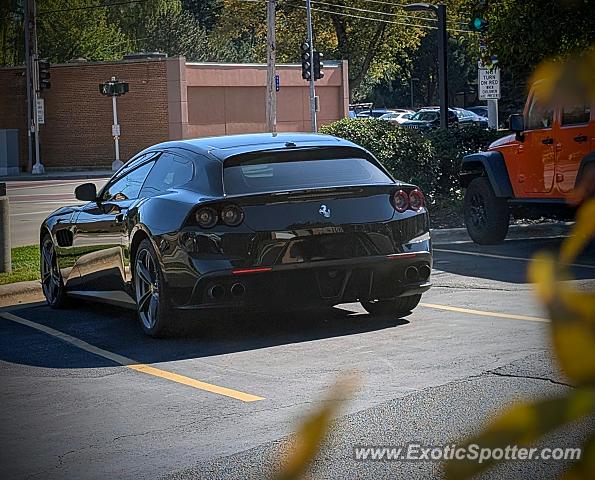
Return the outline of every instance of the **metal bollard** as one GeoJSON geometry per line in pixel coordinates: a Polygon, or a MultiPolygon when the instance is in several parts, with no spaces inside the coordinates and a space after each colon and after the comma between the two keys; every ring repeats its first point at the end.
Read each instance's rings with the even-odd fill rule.
{"type": "Polygon", "coordinates": [[[12,273],[11,252],[10,219],[9,214],[9,199],[6,190],[6,185],[4,182],[0,182],[0,273],[12,273]]]}

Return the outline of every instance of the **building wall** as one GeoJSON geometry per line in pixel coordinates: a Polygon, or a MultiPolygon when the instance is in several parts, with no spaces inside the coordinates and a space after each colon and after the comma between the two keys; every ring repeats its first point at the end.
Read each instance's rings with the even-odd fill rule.
{"type": "MultiPolygon", "coordinates": [[[[265,103],[266,65],[187,64],[182,56],[178,58],[55,65],[51,67],[51,89],[41,92],[45,102],[45,124],[40,126],[41,158],[47,169],[68,169],[109,168],[114,158],[114,144],[110,129],[113,122],[111,98],[102,96],[98,85],[114,76],[130,85],[129,93],[117,98],[118,116],[121,127],[120,148],[121,159],[125,160],[147,146],[167,140],[229,134],[265,131],[265,103]]],[[[286,65],[277,67],[282,82],[278,98],[278,131],[310,131],[308,84],[302,79],[300,66],[286,65]]],[[[5,68],[0,70],[0,128],[18,128],[20,132],[20,163],[23,170],[27,170],[27,151],[26,100],[24,68],[5,68]]],[[[347,64],[343,62],[337,66],[325,67],[325,78],[317,82],[317,93],[320,98],[319,124],[328,123],[346,116],[348,107],[347,64]]]]}
{"type": "MultiPolygon", "coordinates": [[[[266,66],[246,64],[234,65],[187,63],[185,79],[187,92],[188,123],[184,133],[186,138],[214,135],[218,135],[266,131],[265,95],[266,91],[266,66]]],[[[301,65],[279,65],[276,70],[280,78],[280,90],[277,95],[277,131],[310,131],[309,89],[308,84],[301,77],[301,65]]],[[[346,116],[348,109],[348,86],[346,80],[347,61],[338,65],[324,67],[325,77],[316,82],[317,95],[320,99],[319,125],[335,121],[346,116]]]]}

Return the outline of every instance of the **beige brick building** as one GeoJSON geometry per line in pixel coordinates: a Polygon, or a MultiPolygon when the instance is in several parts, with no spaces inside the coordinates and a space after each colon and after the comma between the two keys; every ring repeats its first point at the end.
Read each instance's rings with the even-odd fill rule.
{"type": "MultiPolygon", "coordinates": [[[[122,159],[126,159],[147,146],[166,140],[265,131],[265,104],[266,66],[253,64],[206,64],[186,63],[183,57],[53,65],[51,69],[51,89],[42,91],[45,104],[45,124],[40,126],[41,158],[47,169],[70,169],[109,168],[114,158],[113,139],[111,135],[112,113],[111,99],[100,94],[98,85],[114,76],[130,85],[130,93],[118,98],[118,111],[121,128],[120,146],[122,159]]],[[[302,79],[300,65],[279,65],[277,69],[281,86],[278,96],[278,131],[310,131],[308,84],[302,79]]],[[[23,68],[1,68],[0,73],[0,129],[17,128],[20,132],[20,164],[23,172],[28,168],[25,77],[23,68]]],[[[348,112],[347,62],[342,63],[325,67],[325,77],[316,84],[321,107],[318,118],[321,125],[345,117],[348,112]]]]}

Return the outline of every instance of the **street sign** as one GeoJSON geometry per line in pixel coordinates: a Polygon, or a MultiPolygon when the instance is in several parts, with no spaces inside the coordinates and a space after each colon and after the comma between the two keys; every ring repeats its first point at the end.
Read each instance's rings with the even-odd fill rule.
{"type": "Polygon", "coordinates": [[[120,125],[118,124],[114,124],[116,125],[112,125],[112,136],[115,137],[119,137],[121,134],[120,125]]]}
{"type": "Polygon", "coordinates": [[[479,99],[482,100],[491,100],[500,99],[501,95],[500,90],[500,70],[496,68],[492,69],[487,69],[479,68],[478,73],[479,99]]]}
{"type": "Polygon", "coordinates": [[[279,74],[276,74],[275,77],[275,88],[276,92],[279,92],[280,90],[280,78],[279,74]]]}
{"type": "Polygon", "coordinates": [[[44,99],[42,98],[37,98],[36,113],[36,118],[37,124],[42,125],[44,124],[45,116],[44,99]]]}

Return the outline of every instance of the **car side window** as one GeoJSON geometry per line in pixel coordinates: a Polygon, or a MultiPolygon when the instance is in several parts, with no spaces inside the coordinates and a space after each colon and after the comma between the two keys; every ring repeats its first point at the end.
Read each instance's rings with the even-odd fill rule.
{"type": "Polygon", "coordinates": [[[141,197],[147,197],[157,195],[164,193],[171,189],[179,187],[186,184],[191,181],[194,175],[194,167],[192,161],[181,156],[167,152],[164,152],[157,161],[155,166],[148,176],[142,188],[141,197]]]}
{"type": "Polygon", "coordinates": [[[590,103],[581,103],[563,106],[562,113],[562,126],[584,124],[589,123],[590,119],[591,111],[591,107],[590,103]]]}
{"type": "Polygon", "coordinates": [[[527,130],[533,130],[538,129],[551,128],[553,119],[553,107],[544,103],[539,101],[536,97],[533,97],[529,108],[527,120],[527,130]]]}
{"type": "Polygon", "coordinates": [[[142,186],[155,162],[151,161],[133,170],[116,180],[105,189],[102,195],[102,199],[105,201],[118,201],[138,198],[142,186]]]}

